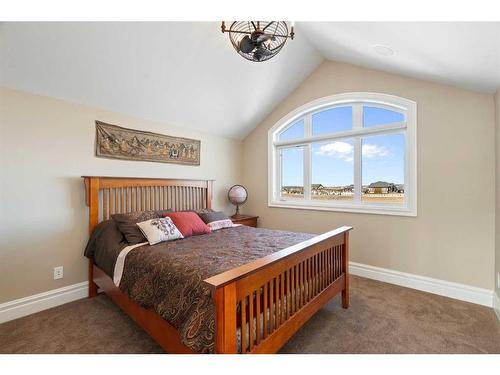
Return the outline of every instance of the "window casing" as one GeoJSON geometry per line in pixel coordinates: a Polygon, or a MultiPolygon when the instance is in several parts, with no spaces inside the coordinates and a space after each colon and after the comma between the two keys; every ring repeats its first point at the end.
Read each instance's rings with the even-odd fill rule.
{"type": "Polygon", "coordinates": [[[318,99],[294,110],[275,124],[268,132],[268,167],[269,171],[268,204],[272,207],[278,207],[413,216],[417,215],[416,134],[416,103],[400,97],[376,93],[345,93],[318,99]],[[318,179],[321,175],[328,182],[322,185],[318,179]],[[382,176],[379,181],[372,181],[378,174],[382,176]],[[384,178],[384,173],[391,177],[384,178]]]}

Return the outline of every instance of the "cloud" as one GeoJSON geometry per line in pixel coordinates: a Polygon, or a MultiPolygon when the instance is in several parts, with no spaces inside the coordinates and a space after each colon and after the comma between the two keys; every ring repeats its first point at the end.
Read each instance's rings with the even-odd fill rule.
{"type": "Polygon", "coordinates": [[[390,153],[389,152],[386,148],[371,144],[363,144],[362,149],[362,155],[368,158],[379,157],[386,156],[390,153]]]}
{"type": "Polygon", "coordinates": [[[333,156],[346,161],[351,162],[353,159],[353,145],[349,143],[340,141],[329,143],[321,146],[320,149],[315,153],[319,155],[333,156]]]}
{"type": "MultiPolygon", "coordinates": [[[[353,153],[354,147],[351,143],[339,141],[335,141],[321,146],[317,152],[316,150],[316,154],[319,155],[333,156],[345,161],[349,162],[353,162],[353,153]]],[[[367,158],[381,157],[389,155],[389,151],[384,147],[372,144],[363,144],[362,149],[362,155],[367,158]]]]}

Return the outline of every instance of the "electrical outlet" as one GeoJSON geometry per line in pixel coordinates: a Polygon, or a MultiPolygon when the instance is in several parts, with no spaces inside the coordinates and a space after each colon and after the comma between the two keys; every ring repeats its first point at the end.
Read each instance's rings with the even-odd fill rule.
{"type": "Polygon", "coordinates": [[[63,278],[63,266],[59,266],[54,268],[53,276],[54,280],[61,279],[63,278]]]}

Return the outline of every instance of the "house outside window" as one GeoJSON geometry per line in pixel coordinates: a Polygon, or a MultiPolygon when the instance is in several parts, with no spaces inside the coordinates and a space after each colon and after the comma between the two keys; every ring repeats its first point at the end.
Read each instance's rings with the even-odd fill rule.
{"type": "Polygon", "coordinates": [[[416,103],[410,100],[386,94],[372,93],[345,93],[322,98],[309,103],[289,113],[270,129],[268,134],[269,176],[268,205],[272,207],[278,207],[398,215],[413,216],[417,215],[416,136],[416,103]]]}

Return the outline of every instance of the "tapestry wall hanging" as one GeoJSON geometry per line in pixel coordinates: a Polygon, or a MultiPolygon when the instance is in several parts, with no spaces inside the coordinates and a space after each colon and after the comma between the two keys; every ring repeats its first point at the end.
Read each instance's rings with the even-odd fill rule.
{"type": "Polygon", "coordinates": [[[125,128],[118,126],[96,121],[96,156],[99,157],[141,161],[146,161],[192,165],[200,165],[200,141],[191,139],[170,136],[149,132],[125,128]]]}

